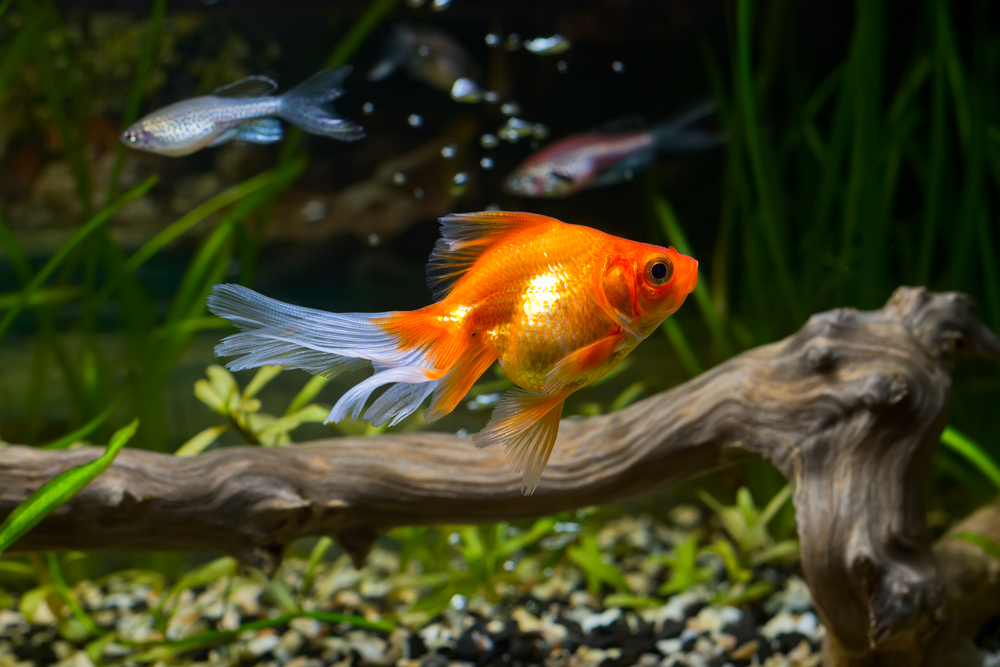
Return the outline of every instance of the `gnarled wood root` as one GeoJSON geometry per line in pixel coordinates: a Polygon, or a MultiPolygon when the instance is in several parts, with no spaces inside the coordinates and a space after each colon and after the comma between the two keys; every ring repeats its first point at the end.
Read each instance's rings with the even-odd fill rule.
{"type": "MultiPolygon", "coordinates": [[[[235,447],[189,458],[125,449],[109,470],[20,541],[16,550],[218,550],[270,571],[276,567],[286,546],[300,536],[331,534],[360,562],[379,532],[398,525],[497,521],[534,516],[638,495],[755,453],[771,461],[792,482],[800,532],[803,570],[828,631],[825,654],[828,665],[972,665],[978,662],[972,647],[956,634],[944,577],[926,535],[924,494],[931,457],[946,419],[953,361],[960,350],[1000,361],[1000,340],[973,317],[967,297],[901,287],[880,311],[838,310],[816,315],[793,337],[737,356],[685,384],[610,415],[564,421],[551,460],[534,495],[522,497],[519,478],[508,471],[499,449],[478,450],[468,438],[432,433],[389,434],[373,438],[342,438],[280,448],[235,447]]],[[[0,517],[7,514],[44,480],[100,454],[95,447],[56,453],[12,445],[0,454],[0,517]]]]}

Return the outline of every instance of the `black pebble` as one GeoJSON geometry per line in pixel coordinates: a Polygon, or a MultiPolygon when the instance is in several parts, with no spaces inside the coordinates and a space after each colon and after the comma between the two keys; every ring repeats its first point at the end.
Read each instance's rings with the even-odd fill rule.
{"type": "Polygon", "coordinates": [[[685,623],[683,622],[672,619],[665,619],[661,625],[661,629],[655,636],[655,640],[671,639],[679,636],[686,627],[685,623]]]}
{"type": "Polygon", "coordinates": [[[780,634],[776,637],[777,647],[775,647],[777,651],[786,654],[794,649],[804,640],[808,642],[808,638],[801,633],[792,631],[794,632],[780,634]]]}
{"type": "Polygon", "coordinates": [[[516,635],[511,639],[509,651],[512,660],[530,664],[540,662],[542,657],[540,652],[536,643],[520,635],[516,635]]]}
{"type": "Polygon", "coordinates": [[[406,639],[407,643],[408,657],[412,659],[417,658],[427,653],[428,650],[426,645],[418,633],[410,633],[406,639]]]}
{"type": "Polygon", "coordinates": [[[722,632],[729,634],[736,638],[736,645],[740,646],[749,641],[755,638],[757,628],[752,617],[748,614],[743,614],[738,621],[728,624],[723,628],[722,632]]]}
{"type": "Polygon", "coordinates": [[[473,662],[477,662],[480,652],[478,647],[472,636],[472,628],[461,635],[450,657],[454,660],[473,662]]]}

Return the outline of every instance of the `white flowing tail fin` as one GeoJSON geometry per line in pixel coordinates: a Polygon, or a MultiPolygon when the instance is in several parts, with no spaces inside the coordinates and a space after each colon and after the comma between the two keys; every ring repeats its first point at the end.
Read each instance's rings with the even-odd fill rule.
{"type": "Polygon", "coordinates": [[[275,300],[238,285],[215,285],[208,299],[208,308],[214,314],[229,320],[241,332],[224,338],[215,349],[216,356],[239,356],[226,365],[233,371],[268,365],[273,365],[330,376],[372,364],[376,373],[344,394],[332,409],[326,421],[340,421],[349,416],[357,419],[374,390],[387,384],[398,383],[382,394],[363,415],[377,426],[387,422],[395,424],[419,408],[424,399],[436,390],[466,346],[462,333],[443,328],[435,313],[426,311],[340,314],[296,306],[275,300]]]}
{"type": "Polygon", "coordinates": [[[320,71],[281,96],[281,108],[277,115],[311,134],[325,136],[343,141],[354,141],[362,138],[366,135],[360,126],[339,116],[328,103],[342,94],[340,86],[353,69],[349,65],[340,68],[320,71]]]}

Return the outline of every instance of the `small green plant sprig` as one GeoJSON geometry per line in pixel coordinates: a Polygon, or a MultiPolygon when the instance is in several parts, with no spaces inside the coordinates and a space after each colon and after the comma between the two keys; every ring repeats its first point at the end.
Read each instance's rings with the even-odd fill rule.
{"type": "Polygon", "coordinates": [[[330,379],[322,376],[314,376],[294,398],[282,416],[275,416],[261,411],[261,402],[256,397],[259,391],[283,371],[280,367],[262,366],[242,391],[231,373],[221,366],[211,365],[206,370],[207,379],[199,379],[194,386],[194,393],[199,400],[211,409],[225,418],[225,422],[205,429],[184,443],[176,452],[176,456],[191,456],[201,453],[229,429],[236,432],[246,443],[267,446],[285,445],[291,442],[290,433],[305,423],[323,422],[329,410],[311,402],[330,379]]]}

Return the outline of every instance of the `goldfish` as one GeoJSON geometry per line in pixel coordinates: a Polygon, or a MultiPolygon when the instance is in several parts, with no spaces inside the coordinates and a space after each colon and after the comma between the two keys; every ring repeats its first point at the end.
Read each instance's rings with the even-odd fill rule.
{"type": "Polygon", "coordinates": [[[711,103],[701,105],[679,116],[648,129],[627,131],[594,131],[570,136],[557,141],[529,157],[516,168],[505,181],[504,190],[510,194],[533,198],[570,196],[582,190],[614,184],[631,179],[634,173],[651,165],[659,153],[667,152],[677,154],[701,150],[715,146],[724,141],[725,136],[689,128],[691,124],[714,112],[715,105],[711,103]]]}
{"type": "Polygon", "coordinates": [[[339,118],[326,104],[343,94],[339,87],[351,71],[351,66],[320,71],[282,95],[272,96],[278,85],[268,77],[250,76],[215,90],[212,94],[181,101],[164,107],[141,118],[122,132],[120,140],[128,147],[169,156],[188,155],[207,146],[217,146],[233,140],[262,144],[278,142],[284,134],[279,117],[309,133],[351,142],[365,136],[358,124],[339,118]]]}
{"type": "Polygon", "coordinates": [[[429,423],[451,412],[475,382],[496,360],[515,386],[502,396],[485,428],[472,438],[477,447],[502,445],[510,469],[523,475],[521,490],[526,496],[535,490],[555,442],[565,398],[610,371],[684,302],[697,285],[697,261],[672,249],[633,241],[533,213],[490,211],[441,217],[441,235],[427,265],[427,281],[437,301],[414,311],[338,314],[283,303],[236,284],[215,285],[207,300],[211,312],[228,320],[241,331],[223,339],[214,351],[218,357],[238,356],[227,364],[234,371],[272,364],[329,376],[371,364],[376,372],[339,397],[326,422],[359,417],[374,389],[391,384],[363,414],[374,425],[395,424],[418,409],[426,398],[432,397],[425,416],[429,423]]]}
{"type": "Polygon", "coordinates": [[[383,80],[401,66],[405,66],[412,77],[451,94],[452,98],[461,102],[478,102],[483,92],[476,82],[478,68],[461,45],[446,33],[429,27],[398,24],[393,26],[392,31],[386,43],[382,57],[368,73],[369,81],[383,80]]]}

